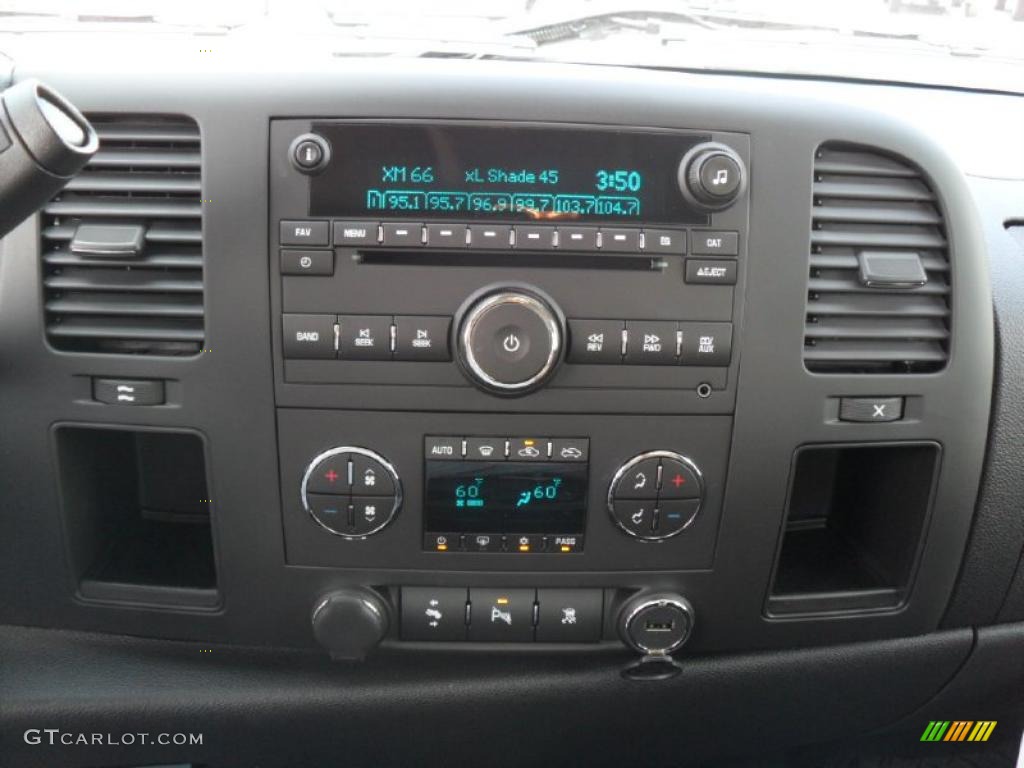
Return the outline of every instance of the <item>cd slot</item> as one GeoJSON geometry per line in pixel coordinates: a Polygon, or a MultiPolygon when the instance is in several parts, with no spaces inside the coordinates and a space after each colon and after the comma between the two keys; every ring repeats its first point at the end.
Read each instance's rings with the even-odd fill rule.
{"type": "Polygon", "coordinates": [[[570,269],[583,268],[625,271],[663,271],[667,266],[666,258],[640,255],[558,252],[540,252],[478,251],[474,252],[410,250],[373,250],[351,252],[352,258],[356,263],[379,266],[515,267],[530,268],[549,268],[570,269]]]}

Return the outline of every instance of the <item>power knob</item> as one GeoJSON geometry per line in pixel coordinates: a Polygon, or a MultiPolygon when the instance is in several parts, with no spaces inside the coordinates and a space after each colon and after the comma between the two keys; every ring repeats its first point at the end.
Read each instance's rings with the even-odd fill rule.
{"type": "Polygon", "coordinates": [[[479,387],[493,394],[511,396],[524,394],[540,387],[550,379],[562,357],[564,345],[564,319],[552,301],[535,289],[515,287],[496,287],[470,298],[459,314],[457,341],[458,360],[466,376],[479,387]]]}
{"type": "Polygon", "coordinates": [[[707,211],[718,211],[730,207],[746,189],[747,180],[743,161],[733,149],[723,144],[706,142],[693,147],[681,160],[677,175],[679,187],[685,199],[697,208],[707,211]]]}

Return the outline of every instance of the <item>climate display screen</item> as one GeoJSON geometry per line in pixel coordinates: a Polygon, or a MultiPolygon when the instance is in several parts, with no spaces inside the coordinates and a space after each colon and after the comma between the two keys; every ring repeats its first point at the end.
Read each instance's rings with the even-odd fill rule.
{"type": "Polygon", "coordinates": [[[678,190],[677,167],[686,150],[708,137],[662,131],[623,131],[583,128],[514,127],[422,124],[316,123],[312,128],[331,143],[331,160],[323,172],[310,180],[310,215],[370,219],[402,218],[475,220],[656,222],[670,224],[705,224],[707,216],[688,207],[678,190]]]}
{"type": "Polygon", "coordinates": [[[427,461],[426,468],[425,530],[453,532],[526,533],[546,533],[569,534],[584,532],[587,488],[587,465],[578,463],[554,463],[536,464],[512,462],[427,461]]]}

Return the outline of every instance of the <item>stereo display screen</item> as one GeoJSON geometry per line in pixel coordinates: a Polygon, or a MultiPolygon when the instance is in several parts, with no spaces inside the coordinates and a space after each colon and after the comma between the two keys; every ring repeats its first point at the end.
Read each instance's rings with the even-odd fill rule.
{"type": "Polygon", "coordinates": [[[366,219],[394,218],[562,222],[598,221],[705,224],[707,215],[688,206],[679,191],[677,173],[680,161],[689,148],[710,137],[666,131],[629,131],[583,127],[501,126],[434,124],[314,123],[313,130],[331,143],[331,158],[325,170],[310,180],[310,215],[366,219]]]}

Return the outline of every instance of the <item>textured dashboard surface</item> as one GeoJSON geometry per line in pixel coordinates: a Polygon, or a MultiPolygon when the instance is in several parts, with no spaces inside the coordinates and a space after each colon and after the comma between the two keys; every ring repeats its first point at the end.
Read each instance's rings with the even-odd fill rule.
{"type": "Polygon", "coordinates": [[[682,765],[726,754],[760,753],[789,743],[819,742],[878,728],[920,707],[953,677],[970,652],[973,632],[964,629],[920,638],[748,656],[688,659],[681,675],[663,682],[626,681],[619,672],[630,659],[625,653],[597,659],[566,655],[382,655],[357,665],[332,664],[320,656],[302,652],[234,648],[12,628],[0,629],[0,658],[19,660],[0,668],[0,755],[19,766],[89,766],[115,759],[121,764],[156,760],[210,762],[223,766],[289,766],[322,764],[325,755],[334,755],[348,766],[467,765],[682,765]],[[51,748],[25,745],[22,732],[29,728],[54,728],[76,733],[196,732],[204,735],[201,749],[51,748]]]}

